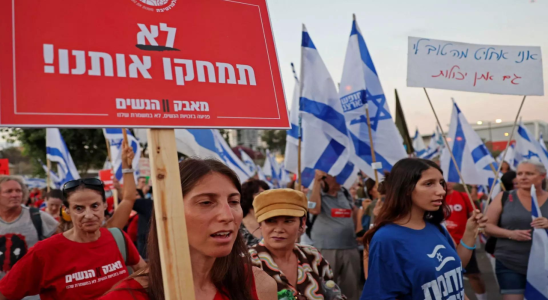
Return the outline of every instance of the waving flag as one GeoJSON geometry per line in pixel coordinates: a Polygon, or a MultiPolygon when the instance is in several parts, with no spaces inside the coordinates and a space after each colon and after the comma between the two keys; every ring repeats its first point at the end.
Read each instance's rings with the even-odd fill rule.
{"type": "MultiPolygon", "coordinates": [[[[122,162],[122,151],[123,133],[121,128],[106,128],[102,131],[104,131],[105,138],[108,140],[110,144],[111,162],[115,178],[121,183],[123,183],[122,162]]],[[[132,149],[134,153],[134,158],[132,162],[132,168],[135,170],[134,175],[136,181],[139,175],[139,160],[141,156],[141,148],[137,139],[133,136],[129,130],[127,130],[128,144],[132,149]]]]}
{"type": "Polygon", "coordinates": [[[413,147],[415,150],[416,157],[423,158],[426,153],[427,155],[427,149],[424,143],[423,139],[418,130],[418,127],[413,138],[413,147]]]}
{"type": "Polygon", "coordinates": [[[518,163],[524,160],[536,160],[544,164],[544,166],[548,168],[548,156],[544,152],[542,147],[538,141],[534,139],[534,137],[523,124],[521,121],[519,125],[517,131],[518,135],[516,140],[515,157],[518,163]]]}
{"type": "Polygon", "coordinates": [[[299,110],[300,84],[295,71],[293,63],[291,63],[292,70],[294,75],[295,83],[292,101],[289,118],[291,126],[291,129],[287,131],[286,142],[285,155],[285,159],[284,163],[285,169],[290,171],[296,174],[298,173],[298,141],[300,133],[300,112],[299,110]]]}
{"type": "MultiPolygon", "coordinates": [[[[515,157],[515,144],[511,144],[507,151],[506,149],[506,154],[503,160],[509,164],[511,170],[516,170],[516,168],[518,163],[515,157]]],[[[505,151],[501,152],[497,158],[497,162],[499,162],[500,163],[502,159],[502,154],[503,156],[504,152],[505,151]]]]}
{"type": "Polygon", "coordinates": [[[368,104],[376,161],[382,163],[382,171],[389,171],[396,162],[403,158],[407,157],[402,138],[397,129],[391,116],[383,90],[376,70],[362,34],[355,19],[354,19],[347,50],[339,92],[340,104],[338,105],[344,117],[349,133],[352,148],[353,162],[370,177],[374,177],[374,172],[371,166],[372,161],[370,140],[364,104],[368,104]]]}
{"type": "Polygon", "coordinates": [[[238,176],[241,182],[244,182],[253,175],[250,171],[248,166],[238,158],[217,129],[176,129],[175,132],[177,148],[178,152],[182,153],[190,157],[211,158],[219,160],[233,170],[238,176]]]}
{"type": "Polygon", "coordinates": [[[312,182],[316,170],[321,170],[335,177],[340,184],[346,184],[357,172],[353,163],[349,161],[350,153],[347,148],[350,143],[342,106],[337,93],[335,85],[309,34],[303,24],[302,41],[301,84],[300,109],[302,116],[303,137],[302,174],[302,185],[308,188],[312,182]]]}
{"type": "MultiPolygon", "coordinates": [[[[454,103],[450,127],[448,135],[448,142],[466,184],[486,185],[491,186],[495,177],[491,165],[496,168],[495,162],[486,146],[470,125],[456,103],[454,103]]],[[[449,151],[444,151],[441,157],[441,167],[444,172],[445,179],[449,182],[460,182],[460,178],[451,158],[449,151]]]]}
{"type": "Polygon", "coordinates": [[[257,166],[257,171],[258,179],[267,183],[271,189],[274,188],[274,187],[271,182],[267,180],[266,176],[263,171],[261,167],[259,166],[257,166]]]}
{"type": "MultiPolygon", "coordinates": [[[[524,296],[526,300],[548,300],[548,229],[540,228],[534,228],[532,235],[532,242],[527,271],[527,281],[524,296]]],[[[531,186],[532,207],[531,211],[533,220],[543,217],[541,213],[534,185],[531,186]]]]}
{"type": "Polygon", "coordinates": [[[279,178],[280,186],[281,188],[285,188],[291,181],[291,179],[287,170],[285,170],[284,164],[281,164],[280,167],[280,180],[279,178]]]}
{"type": "Polygon", "coordinates": [[[48,168],[39,158],[38,161],[47,175],[49,171],[49,175],[51,182],[56,189],[60,189],[62,186],[62,181],[60,177],[52,170],[48,170],[48,168]]]}
{"type": "Polygon", "coordinates": [[[256,166],[253,160],[246,152],[241,149],[239,149],[242,161],[248,168],[248,174],[255,174],[256,172],[256,166]]]}
{"type": "Polygon", "coordinates": [[[68,181],[78,179],[80,178],[79,174],[72,159],[68,149],[64,141],[58,128],[46,128],[46,144],[47,158],[52,162],[56,162],[58,166],[58,176],[60,184],[61,185],[68,181]]]}
{"type": "Polygon", "coordinates": [[[548,148],[547,150],[546,144],[543,139],[543,134],[541,131],[540,135],[539,140],[540,147],[544,150],[543,151],[546,157],[548,157],[548,148]]]}
{"type": "Polygon", "coordinates": [[[442,149],[444,148],[444,144],[443,137],[439,131],[439,129],[436,125],[436,130],[432,135],[430,140],[429,145],[425,153],[422,158],[427,159],[432,159],[437,156],[441,154],[442,149]]]}
{"type": "Polygon", "coordinates": [[[280,187],[281,171],[280,165],[277,162],[274,156],[274,154],[273,156],[267,148],[266,152],[266,156],[264,164],[262,169],[264,173],[266,176],[270,176],[270,181],[276,189],[280,187]]]}

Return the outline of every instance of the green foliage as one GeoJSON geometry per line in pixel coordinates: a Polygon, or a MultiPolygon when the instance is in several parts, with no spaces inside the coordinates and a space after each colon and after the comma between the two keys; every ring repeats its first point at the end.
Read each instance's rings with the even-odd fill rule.
{"type": "Polygon", "coordinates": [[[286,137],[287,133],[286,130],[264,130],[261,139],[266,143],[269,150],[274,152],[276,151],[280,151],[283,155],[285,151],[286,137]]]}
{"type": "MultiPolygon", "coordinates": [[[[68,148],[72,158],[76,166],[80,173],[85,174],[89,169],[96,168],[101,168],[106,160],[107,154],[106,142],[103,134],[102,129],[59,129],[68,148]]],[[[39,159],[46,163],[46,129],[3,129],[2,131],[7,134],[7,138],[9,142],[19,141],[23,149],[22,155],[30,158],[30,161],[33,166],[33,174],[45,176],[44,172],[37,159],[39,159]]]]}

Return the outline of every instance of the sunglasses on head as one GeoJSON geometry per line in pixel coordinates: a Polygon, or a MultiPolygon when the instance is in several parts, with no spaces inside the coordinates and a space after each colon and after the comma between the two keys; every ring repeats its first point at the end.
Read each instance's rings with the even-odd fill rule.
{"type": "Polygon", "coordinates": [[[78,179],[69,181],[64,184],[62,190],[63,194],[66,199],[67,195],[67,192],[82,185],[82,184],[87,187],[93,189],[98,190],[102,190],[104,193],[104,185],[102,181],[96,178],[86,178],[84,179],[78,179]]]}

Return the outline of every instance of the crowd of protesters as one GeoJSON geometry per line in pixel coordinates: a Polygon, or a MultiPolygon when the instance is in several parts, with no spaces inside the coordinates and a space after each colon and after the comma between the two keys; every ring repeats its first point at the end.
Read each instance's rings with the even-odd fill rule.
{"type": "MultiPolygon", "coordinates": [[[[398,161],[380,184],[361,174],[355,184],[347,189],[339,184],[336,177],[317,170],[311,189],[303,189],[294,182],[287,188],[271,189],[265,181],[250,179],[242,184],[232,170],[218,161],[190,158],[179,163],[192,267],[192,275],[196,300],[256,300],[295,299],[299,300],[450,299],[469,299],[464,295],[463,276],[467,278],[478,300],[487,299],[485,284],[478,266],[475,250],[477,232],[483,230],[498,241],[492,251],[496,259],[496,274],[504,300],[523,299],[529,251],[531,247],[531,228],[548,228],[548,219],[540,218],[531,223],[531,185],[536,185],[540,210],[548,216],[548,192],[543,190],[547,170],[542,165],[531,161],[522,162],[515,173],[508,168],[501,179],[506,191],[496,196],[486,215],[480,213],[484,196],[472,185],[470,196],[457,190],[454,183],[445,182],[441,169],[432,161],[411,158],[398,161]]],[[[0,246],[2,262],[0,273],[0,299],[146,299],[165,300],[151,187],[146,178],[135,178],[131,170],[132,150],[124,143],[122,155],[124,178],[123,188],[116,184],[120,196],[115,211],[108,203],[104,183],[94,177],[66,182],[61,190],[51,190],[42,197],[38,191],[29,193],[23,181],[17,176],[0,176],[0,246]]]]}

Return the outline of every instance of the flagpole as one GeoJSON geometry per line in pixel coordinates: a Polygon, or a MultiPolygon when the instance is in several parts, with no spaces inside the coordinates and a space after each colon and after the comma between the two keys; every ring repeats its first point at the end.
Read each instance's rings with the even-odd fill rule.
{"type": "MultiPolygon", "coordinates": [[[[495,182],[499,180],[498,173],[493,164],[494,163],[491,163],[489,164],[495,176],[495,182]]],[[[506,188],[501,183],[501,189],[504,191],[506,191],[506,188]]]]}
{"type": "MultiPolygon", "coordinates": [[[[526,98],[526,95],[524,95],[521,103],[516,116],[514,123],[507,142],[507,145],[502,155],[501,162],[498,167],[497,175],[500,172],[502,166],[502,162],[504,162],[505,156],[507,152],[511,142],[513,138],[514,132],[523,106],[526,98]]],[[[497,181],[494,181],[491,187],[490,188],[489,194],[487,199],[487,203],[485,208],[484,211],[488,211],[487,210],[491,201],[492,193],[497,181]]],[[[502,187],[502,182],[501,184],[501,189],[502,187]]]]}
{"type": "MultiPolygon", "coordinates": [[[[113,196],[113,200],[114,210],[116,210],[118,206],[118,192],[116,188],[113,188],[112,191],[113,196]]],[[[109,140],[105,137],[105,143],[106,141],[108,160],[109,160],[111,164],[111,168],[113,167],[113,163],[112,161],[110,148],[110,144],[109,140]]],[[[112,176],[114,180],[115,174],[114,169],[112,169],[112,176]]]]}
{"type": "Polygon", "coordinates": [[[370,118],[368,104],[366,99],[366,101],[365,108],[369,135],[371,150],[372,162],[372,166],[374,171],[375,179],[375,187],[379,188],[378,187],[379,182],[378,177],[378,172],[376,166],[376,157],[375,153],[374,148],[372,133],[370,118]]]}
{"type": "MultiPolygon", "coordinates": [[[[301,170],[302,158],[302,117],[300,113],[300,105],[299,106],[299,125],[298,148],[298,188],[295,189],[301,191],[302,185],[302,168],[301,170]]],[[[302,90],[304,78],[304,72],[303,68],[304,54],[302,47],[301,48],[301,63],[300,67],[299,90],[299,97],[298,101],[300,103],[300,99],[302,95],[302,90]]],[[[302,31],[307,30],[303,22],[302,27],[302,31]]],[[[292,72],[295,72],[294,67],[292,72]]],[[[292,66],[293,67],[293,63],[292,66]]]]}
{"type": "Polygon", "coordinates": [[[47,191],[49,194],[51,187],[51,174],[50,176],[51,170],[51,162],[49,158],[47,158],[47,191]]]}
{"type": "Polygon", "coordinates": [[[440,121],[431,101],[431,100],[427,92],[426,88],[423,88],[424,91],[431,107],[439,127],[446,146],[451,156],[452,161],[455,167],[466,192],[469,198],[469,200],[472,205],[472,207],[476,207],[473,201],[469,190],[468,187],[465,182],[452,151],[452,150],[448,142],[443,129],[440,121]]]}

